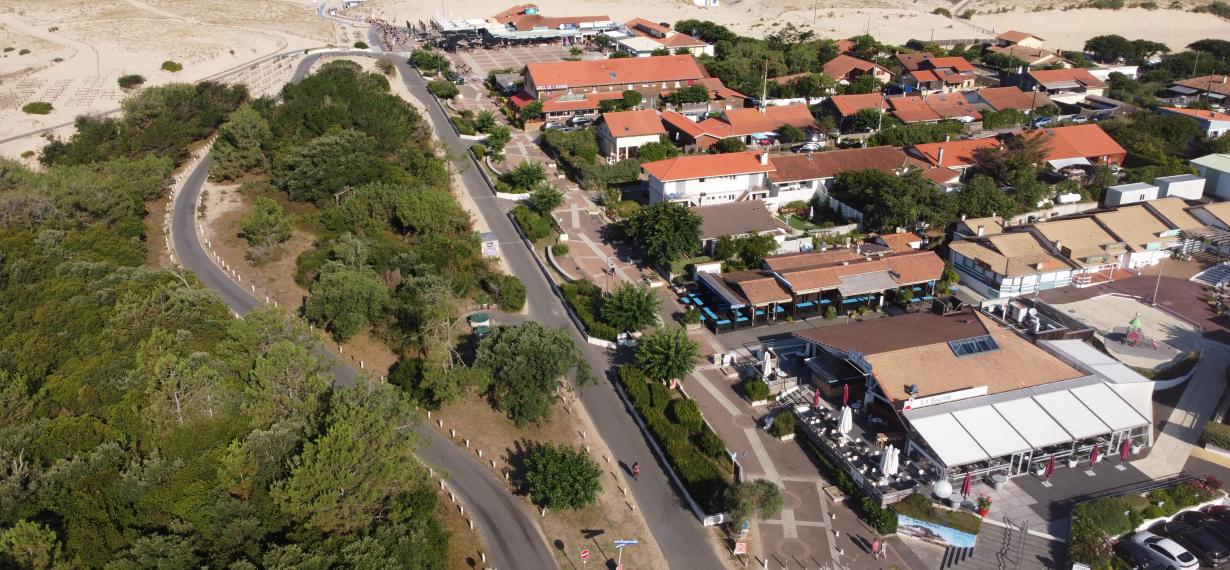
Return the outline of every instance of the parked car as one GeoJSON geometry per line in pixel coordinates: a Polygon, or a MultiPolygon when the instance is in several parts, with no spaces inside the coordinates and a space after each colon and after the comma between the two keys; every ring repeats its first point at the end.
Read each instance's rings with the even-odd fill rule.
{"type": "Polygon", "coordinates": [[[1131,540],[1121,540],[1116,545],[1115,549],[1120,558],[1128,562],[1133,570],[1163,570],[1165,567],[1161,562],[1155,559],[1153,551],[1145,544],[1135,542],[1131,540]]]}
{"type": "Polygon", "coordinates": [[[776,143],[776,141],[769,137],[765,137],[756,140],[755,142],[760,146],[770,146],[776,143]]]}
{"type": "Polygon", "coordinates": [[[543,124],[542,130],[555,130],[564,128],[566,126],[562,123],[557,121],[549,121],[543,124]]]}
{"type": "Polygon", "coordinates": [[[864,142],[862,140],[854,138],[846,138],[848,139],[843,139],[836,143],[836,147],[840,149],[860,148],[864,146],[864,142]]]}
{"type": "Polygon", "coordinates": [[[1089,117],[1084,115],[1074,115],[1067,120],[1073,124],[1084,124],[1090,121],[1089,117]]]}
{"type": "Polygon", "coordinates": [[[583,115],[572,116],[568,121],[568,125],[576,127],[585,127],[590,125],[595,121],[591,118],[583,115]]]}
{"type": "Polygon", "coordinates": [[[1146,547],[1152,559],[1168,570],[1196,570],[1199,566],[1199,561],[1194,555],[1174,541],[1147,531],[1143,531],[1135,534],[1131,537],[1130,541],[1146,547]]]}
{"type": "Polygon", "coordinates": [[[1039,128],[1047,126],[1053,124],[1055,121],[1054,117],[1048,116],[1039,116],[1031,121],[1030,125],[1035,128],[1039,128]]]}
{"type": "Polygon", "coordinates": [[[1095,113],[1091,116],[1091,120],[1096,121],[1100,121],[1109,119],[1113,117],[1113,113],[1109,111],[1102,111],[1095,113]]]}
{"type": "Polygon", "coordinates": [[[1230,561],[1230,548],[1228,548],[1210,532],[1181,521],[1172,521],[1165,524],[1162,528],[1164,534],[1186,548],[1204,564],[1215,567],[1230,561]]]}
{"type": "Polygon", "coordinates": [[[1184,522],[1207,531],[1212,534],[1221,541],[1223,545],[1230,547],[1230,524],[1216,517],[1209,514],[1197,511],[1188,511],[1181,514],[1178,518],[1184,522]]]}
{"type": "Polygon", "coordinates": [[[824,146],[818,142],[806,142],[793,147],[792,151],[796,153],[811,152],[820,151],[824,146]]]}

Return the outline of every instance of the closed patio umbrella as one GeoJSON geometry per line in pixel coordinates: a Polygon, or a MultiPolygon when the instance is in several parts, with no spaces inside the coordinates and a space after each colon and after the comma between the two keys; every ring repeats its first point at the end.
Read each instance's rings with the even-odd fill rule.
{"type": "Polygon", "coordinates": [[[900,450],[891,444],[887,449],[887,453],[889,454],[889,461],[887,467],[884,471],[886,475],[894,475],[900,470],[900,450]]]}
{"type": "Polygon", "coordinates": [[[1053,454],[1049,459],[1046,467],[1045,474],[1046,479],[1049,481],[1055,470],[1055,457],[1053,454]]]}
{"type": "Polygon", "coordinates": [[[843,406],[848,405],[849,395],[849,385],[843,385],[843,391],[842,402],[843,406]]]}
{"type": "Polygon", "coordinates": [[[885,475],[889,475],[889,470],[892,458],[892,448],[890,445],[888,448],[884,449],[880,456],[879,467],[880,471],[885,475]]]}
{"type": "Polygon", "coordinates": [[[821,407],[821,396],[820,392],[818,388],[815,388],[814,395],[812,405],[813,409],[817,409],[821,407]]]}
{"type": "Polygon", "coordinates": [[[1128,438],[1124,438],[1121,445],[1120,455],[1121,461],[1127,461],[1130,455],[1130,441],[1128,438]]]}
{"type": "Polygon", "coordinates": [[[962,495],[969,497],[972,489],[972,473],[969,471],[967,471],[964,481],[962,485],[962,495]]]}
{"type": "Polygon", "coordinates": [[[1091,470],[1093,465],[1097,462],[1099,455],[1099,446],[1095,444],[1091,451],[1090,456],[1091,470]]]}
{"type": "Polygon", "coordinates": [[[841,410],[837,428],[839,433],[844,437],[847,437],[853,426],[852,415],[851,409],[844,405],[841,410]]]}

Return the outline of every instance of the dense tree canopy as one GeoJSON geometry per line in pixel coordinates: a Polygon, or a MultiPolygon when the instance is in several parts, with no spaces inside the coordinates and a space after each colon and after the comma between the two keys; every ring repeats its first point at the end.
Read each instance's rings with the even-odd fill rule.
{"type": "Polygon", "coordinates": [[[601,318],[607,323],[621,331],[628,332],[638,331],[657,321],[658,299],[653,289],[628,282],[624,282],[608,297],[601,304],[601,318]]]}
{"type": "Polygon", "coordinates": [[[673,379],[681,379],[692,371],[699,356],[699,344],[688,337],[686,331],[679,327],[661,327],[643,336],[638,342],[636,353],[636,362],[640,369],[651,378],[664,380],[673,379]]]}
{"type": "Polygon", "coordinates": [[[579,382],[588,381],[589,369],[567,333],[562,330],[548,328],[531,321],[520,325],[499,327],[479,343],[475,365],[489,371],[491,379],[491,399],[496,408],[507,414],[518,426],[533,422],[537,423],[550,418],[552,405],[557,390],[564,386],[566,374],[575,368],[579,382]]]}
{"type": "Polygon", "coordinates": [[[637,211],[626,223],[626,233],[646,254],[651,262],[657,264],[664,264],[693,255],[700,251],[700,216],[685,205],[672,202],[660,202],[637,211]]]}
{"type": "Polygon", "coordinates": [[[601,488],[600,479],[602,471],[594,460],[583,450],[548,443],[533,446],[525,452],[525,477],[529,492],[535,503],[555,509],[578,509],[594,503],[601,488]]]}

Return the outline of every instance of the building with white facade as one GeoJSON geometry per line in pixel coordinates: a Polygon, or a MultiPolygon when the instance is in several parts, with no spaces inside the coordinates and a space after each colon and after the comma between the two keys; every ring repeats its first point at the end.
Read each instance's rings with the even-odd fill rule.
{"type": "Polygon", "coordinates": [[[603,114],[596,131],[600,153],[614,160],[636,157],[638,149],[643,145],[659,141],[666,132],[657,110],[651,109],[633,111],[611,112],[603,114]]]}
{"type": "Polygon", "coordinates": [[[1159,187],[1148,183],[1137,182],[1135,183],[1123,184],[1108,187],[1103,198],[1104,205],[1109,207],[1137,203],[1157,199],[1159,195],[1159,187]]]}
{"type": "Polygon", "coordinates": [[[748,151],[739,153],[688,155],[642,164],[642,169],[648,176],[648,195],[650,204],[665,201],[679,202],[692,206],[703,206],[752,199],[765,199],[768,195],[767,175],[775,170],[768,159],[768,153],[748,151]]]}
{"type": "Polygon", "coordinates": [[[1071,284],[1075,266],[1054,252],[1033,233],[1025,231],[966,237],[955,241],[949,245],[949,260],[960,277],[961,283],[987,298],[1004,298],[1067,286],[1071,284]]]}

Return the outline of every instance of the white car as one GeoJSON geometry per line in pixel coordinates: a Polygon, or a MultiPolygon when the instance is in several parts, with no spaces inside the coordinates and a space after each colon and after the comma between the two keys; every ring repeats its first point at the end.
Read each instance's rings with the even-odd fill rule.
{"type": "Polygon", "coordinates": [[[1173,540],[1159,536],[1147,531],[1143,531],[1132,535],[1131,540],[1146,547],[1152,559],[1161,564],[1163,568],[1174,570],[1196,570],[1200,565],[1197,558],[1173,540]]]}

